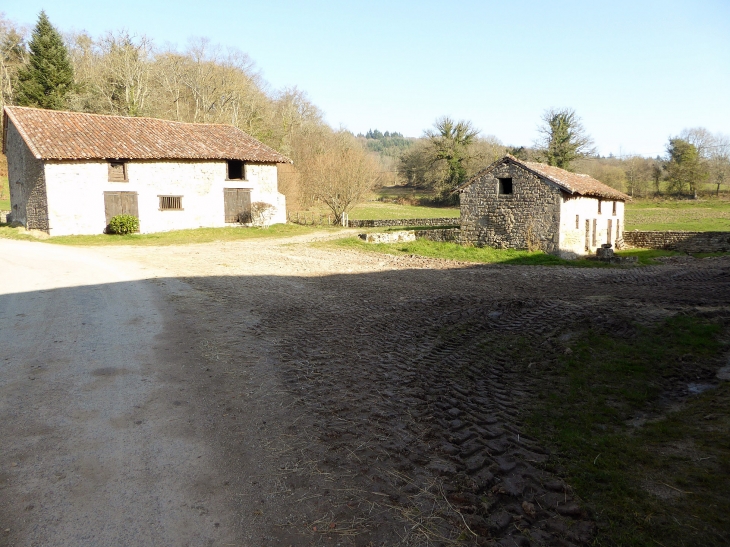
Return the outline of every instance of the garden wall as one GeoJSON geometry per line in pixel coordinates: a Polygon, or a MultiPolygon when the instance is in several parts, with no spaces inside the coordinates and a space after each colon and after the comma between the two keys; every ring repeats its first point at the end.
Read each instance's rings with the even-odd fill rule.
{"type": "Polygon", "coordinates": [[[416,219],[390,219],[368,220],[349,220],[349,227],[356,228],[387,227],[391,227],[406,226],[410,227],[433,226],[457,226],[460,222],[458,217],[454,218],[438,218],[416,219]]]}
{"type": "Polygon", "coordinates": [[[458,228],[447,228],[443,229],[416,230],[415,233],[417,239],[426,239],[431,241],[460,243],[461,239],[461,230],[458,228]]]}
{"type": "Polygon", "coordinates": [[[639,248],[672,250],[690,253],[730,252],[730,232],[698,232],[676,231],[625,231],[623,235],[624,242],[629,246],[639,248]]]}

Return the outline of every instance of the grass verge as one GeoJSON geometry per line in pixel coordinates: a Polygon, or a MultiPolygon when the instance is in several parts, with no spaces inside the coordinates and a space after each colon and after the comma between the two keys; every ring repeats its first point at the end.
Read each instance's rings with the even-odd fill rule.
{"type": "Polygon", "coordinates": [[[381,253],[393,255],[416,255],[426,257],[479,263],[529,265],[559,265],[581,267],[604,267],[608,265],[596,261],[582,260],[564,260],[552,255],[539,251],[515,250],[511,249],[501,250],[485,247],[464,246],[453,243],[447,243],[435,242],[423,239],[419,239],[414,242],[386,244],[378,244],[366,243],[356,237],[349,237],[321,243],[317,245],[331,246],[369,252],[381,253]]]}
{"type": "MultiPolygon", "coordinates": [[[[600,529],[594,545],[649,546],[726,545],[730,534],[730,414],[730,382],[726,382],[698,394],[686,396],[687,390],[701,391],[704,383],[717,383],[713,376],[723,361],[722,325],[692,317],[677,316],[653,328],[637,327],[632,336],[614,336],[589,330],[569,343],[570,351],[558,351],[554,362],[531,369],[539,393],[525,418],[530,433],[554,451],[547,468],[564,476],[590,510],[600,529]]],[[[526,356],[522,345],[519,360],[545,360],[544,352],[526,356]]]]}
{"type": "Polygon", "coordinates": [[[23,228],[11,228],[6,225],[0,225],[0,238],[41,241],[63,245],[95,246],[120,245],[159,246],[204,243],[219,241],[234,241],[259,238],[279,238],[306,234],[318,230],[327,229],[322,227],[303,226],[292,224],[276,224],[267,229],[239,227],[213,228],[203,228],[146,234],[112,235],[101,234],[97,235],[62,236],[39,239],[28,233],[23,228]]]}

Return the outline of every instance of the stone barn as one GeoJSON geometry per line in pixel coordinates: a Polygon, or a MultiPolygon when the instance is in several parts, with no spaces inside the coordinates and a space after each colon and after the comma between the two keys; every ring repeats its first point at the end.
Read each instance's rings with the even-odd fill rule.
{"type": "Polygon", "coordinates": [[[277,186],[277,164],[291,161],[234,126],[215,124],[190,124],[157,119],[99,115],[9,106],[4,109],[3,153],[7,154],[11,204],[11,221],[54,235],[103,234],[112,216],[131,213],[139,218],[142,233],[194,228],[252,224],[258,211],[265,211],[266,223],[286,222],[285,201],[277,186]]]}
{"type": "Polygon", "coordinates": [[[499,248],[538,249],[569,259],[593,253],[603,244],[610,243],[615,247],[621,245],[624,226],[624,204],[630,197],[587,175],[578,174],[544,164],[521,161],[508,154],[492,164],[459,188],[461,215],[461,239],[463,243],[499,248]]]}

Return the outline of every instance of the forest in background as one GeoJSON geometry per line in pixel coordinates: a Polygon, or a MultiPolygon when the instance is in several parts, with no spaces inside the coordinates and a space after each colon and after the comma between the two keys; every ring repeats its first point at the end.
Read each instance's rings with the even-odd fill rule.
{"type": "MultiPolygon", "coordinates": [[[[497,137],[484,135],[468,121],[440,118],[419,137],[404,137],[400,132],[372,130],[356,136],[344,129],[335,130],[327,125],[319,108],[299,88],[272,89],[263,79],[252,60],[241,50],[219,46],[204,38],[192,39],[183,49],[156,45],[152,39],[122,30],[95,37],[83,32],[65,34],[62,38],[73,80],[64,96],[62,107],[73,111],[129,116],[147,116],[194,123],[224,123],[234,125],[291,158],[295,164],[280,166],[280,187],[292,209],[323,205],[329,207],[337,217],[368,196],[372,187],[400,185],[422,189],[430,195],[429,204],[455,204],[453,189],[507,152],[523,160],[541,161],[587,174],[636,198],[660,195],[689,196],[726,191],[730,176],[730,139],[699,128],[684,130],[679,136],[669,139],[666,157],[600,157],[573,110],[548,110],[542,120],[545,139],[527,146],[505,146],[497,137]],[[562,138],[574,148],[564,157],[551,153],[551,146],[562,138]]],[[[28,69],[43,13],[33,32],[0,15],[0,104],[23,104],[18,89],[19,74],[28,69]]]]}

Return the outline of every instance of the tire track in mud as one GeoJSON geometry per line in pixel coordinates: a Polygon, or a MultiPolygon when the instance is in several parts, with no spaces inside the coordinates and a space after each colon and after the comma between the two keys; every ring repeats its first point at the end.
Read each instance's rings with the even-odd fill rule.
{"type": "Polygon", "coordinates": [[[244,331],[271,344],[281,382],[287,390],[292,419],[278,439],[272,439],[270,456],[278,460],[281,477],[280,513],[289,515],[272,536],[296,544],[327,544],[331,540],[343,545],[585,545],[591,543],[596,527],[568,484],[544,469],[548,451],[523,433],[521,416],[534,393],[531,379],[514,359],[521,345],[544,353],[540,366],[550,366],[561,334],[589,326],[619,336],[632,336],[634,322],[651,324],[686,308],[725,306],[730,302],[730,260],[712,260],[685,265],[622,269],[479,267],[454,270],[407,270],[304,278],[296,287],[286,278],[246,279],[238,284],[227,281],[217,292],[222,301],[244,298],[260,321],[244,331]]]}

